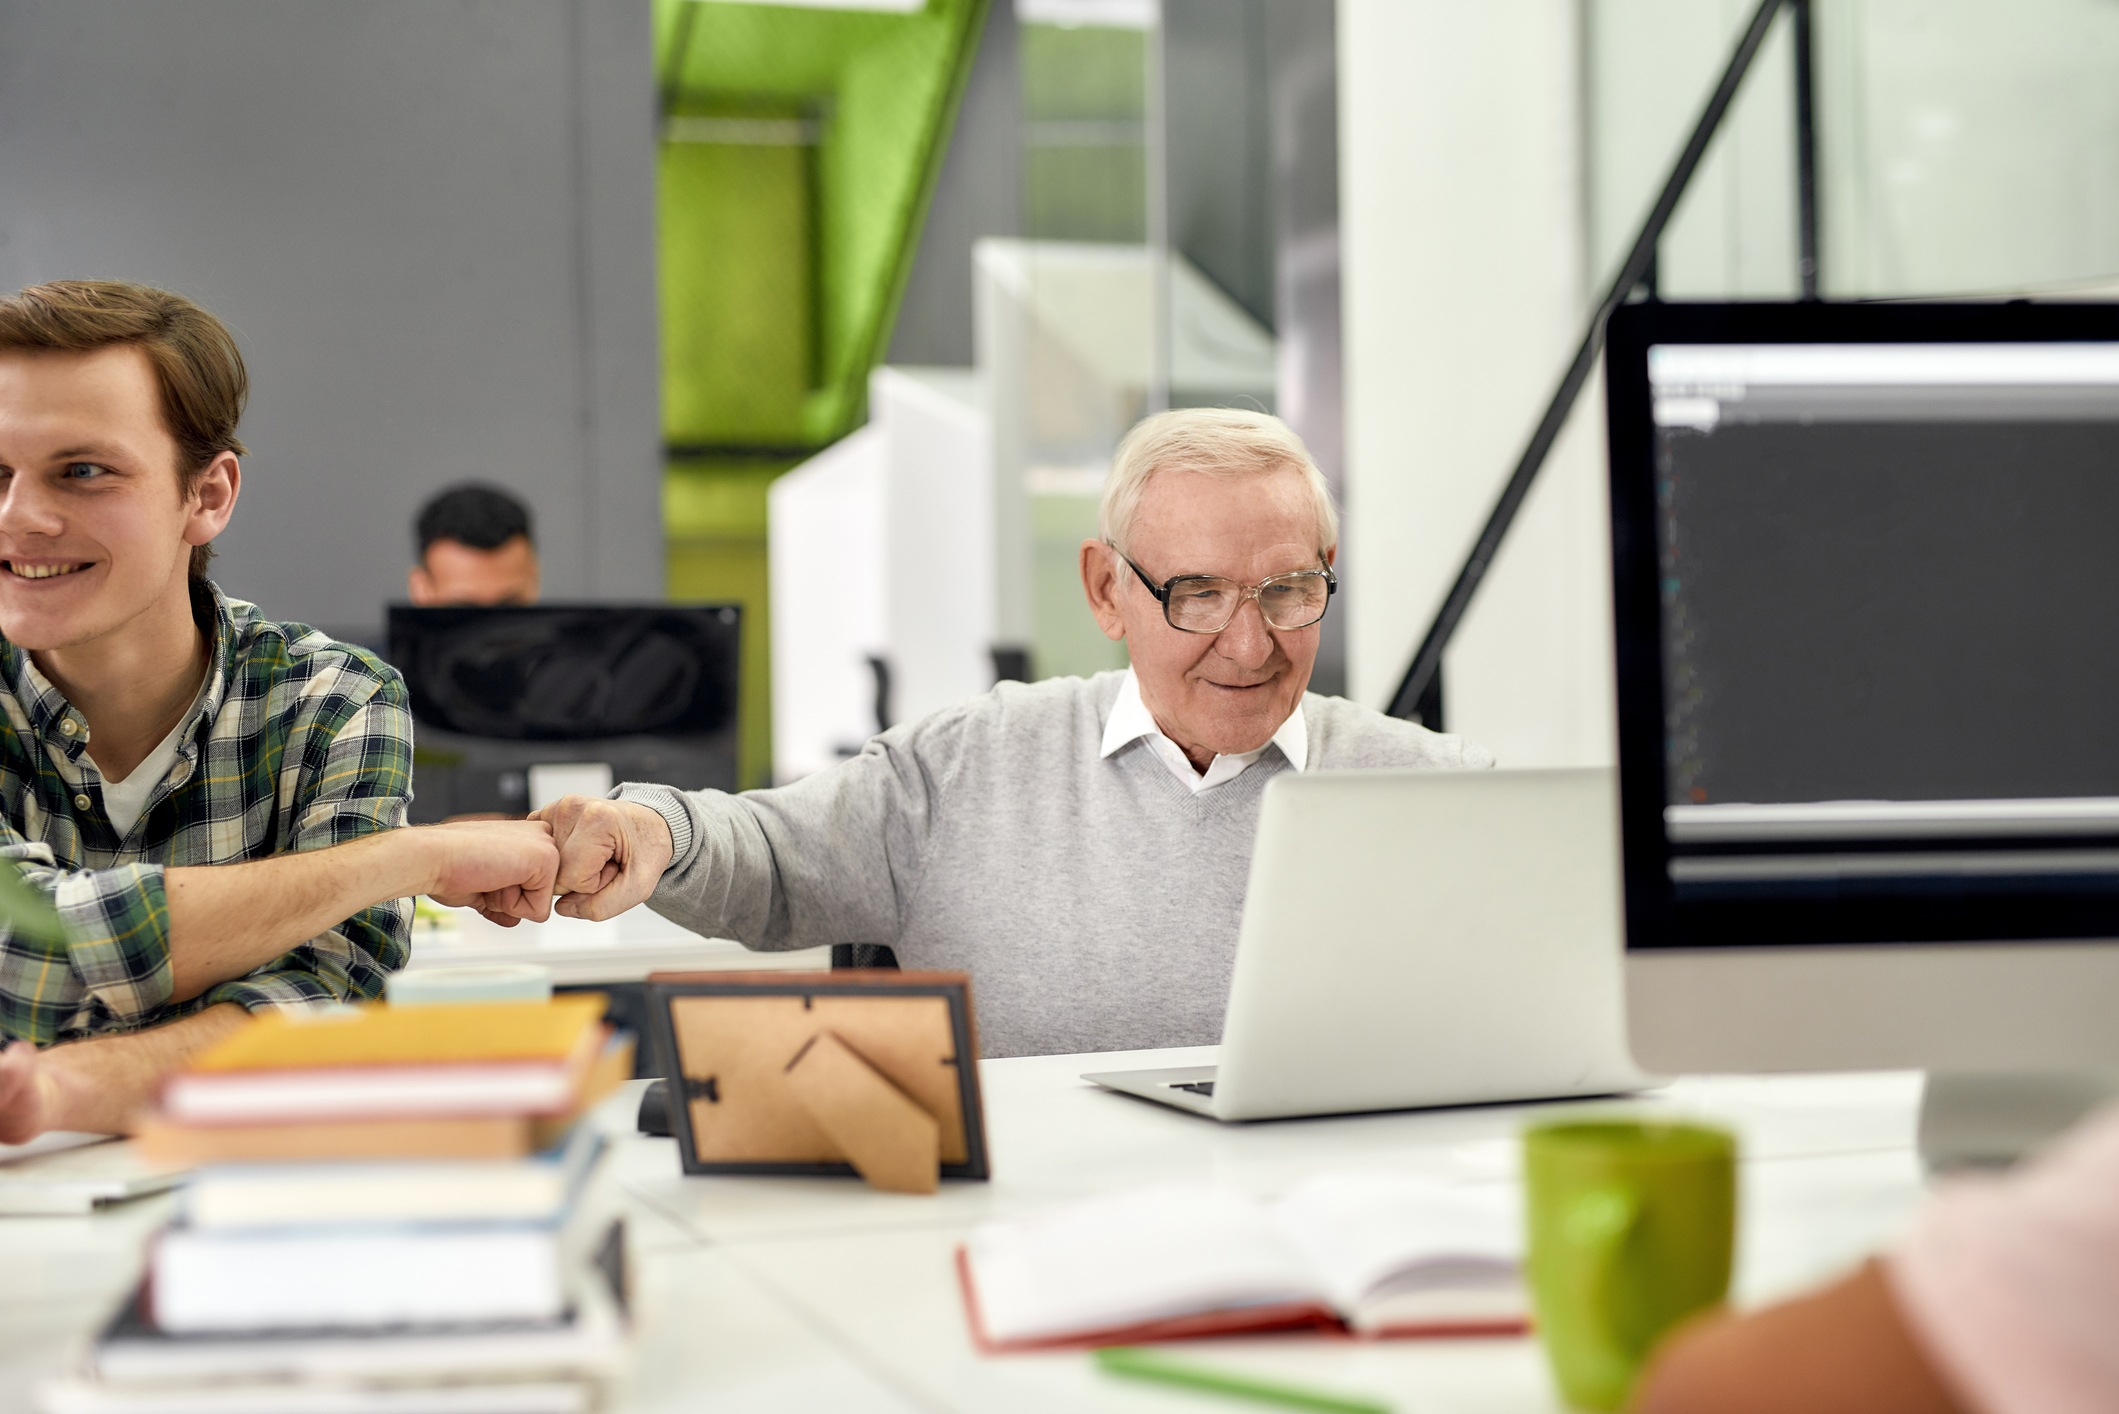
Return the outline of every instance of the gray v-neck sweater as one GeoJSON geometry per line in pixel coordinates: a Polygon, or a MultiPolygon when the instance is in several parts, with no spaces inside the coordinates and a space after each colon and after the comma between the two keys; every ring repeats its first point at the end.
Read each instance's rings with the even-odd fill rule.
{"type": "MultiPolygon", "coordinates": [[[[657,809],[670,821],[678,852],[649,902],[657,912],[695,931],[771,951],[841,943],[890,944],[903,967],[969,971],[984,1055],[1007,1056],[1212,1044],[1220,1038],[1261,794],[1287,761],[1274,746],[1233,780],[1195,795],[1139,740],[1101,759],[1102,727],[1118,695],[1121,674],[998,685],[992,693],[879,734],[853,759],[785,787],[733,795],[628,783],[617,794],[657,809]]],[[[1385,767],[1490,767],[1485,750],[1336,698],[1304,697],[1309,770],[1385,767]]]]}

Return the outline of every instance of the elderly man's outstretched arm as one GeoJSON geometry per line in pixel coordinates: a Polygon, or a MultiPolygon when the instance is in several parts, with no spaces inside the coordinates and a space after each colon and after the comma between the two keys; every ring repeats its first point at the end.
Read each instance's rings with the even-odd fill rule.
{"type": "Polygon", "coordinates": [[[551,826],[560,854],[557,911],[569,916],[604,920],[654,897],[655,910],[704,935],[737,939],[753,949],[780,950],[843,942],[895,943],[902,929],[904,903],[921,877],[937,803],[967,729],[982,709],[977,700],[883,732],[845,762],[785,786],[735,795],[713,790],[687,792],[665,786],[626,784],[615,799],[564,798],[533,816],[551,826]]]}

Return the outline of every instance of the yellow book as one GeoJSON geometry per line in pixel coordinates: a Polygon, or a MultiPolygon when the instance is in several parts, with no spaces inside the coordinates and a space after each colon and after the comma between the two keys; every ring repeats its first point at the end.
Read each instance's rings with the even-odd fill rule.
{"type": "Polygon", "coordinates": [[[193,1072],[280,1070],[325,1066],[425,1064],[480,1061],[562,1060],[574,1052],[584,1033],[599,1024],[607,1002],[601,994],[584,993],[557,997],[545,1002],[478,1003],[395,1008],[380,1004],[363,1005],[356,1014],[273,1011],[255,1015],[250,1024],[198,1057],[189,1068],[193,1072]]]}
{"type": "Polygon", "coordinates": [[[259,1016],[165,1083],[162,1113],[179,1124],[227,1125],[561,1114],[570,1108],[607,1035],[601,1019],[606,1000],[597,993],[531,1003],[492,1003],[404,1008],[371,1005],[355,1012],[304,1016],[285,1012],[259,1016]]]}

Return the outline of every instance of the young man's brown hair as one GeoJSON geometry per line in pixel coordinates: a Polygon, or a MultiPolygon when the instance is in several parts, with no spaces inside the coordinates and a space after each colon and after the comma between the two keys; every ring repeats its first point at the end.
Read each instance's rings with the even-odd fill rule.
{"type": "MultiPolygon", "coordinates": [[[[77,280],[42,283],[0,299],[0,352],[35,351],[85,353],[123,344],[138,347],[148,358],[159,386],[163,419],[179,449],[178,490],[188,497],[207,466],[222,452],[245,456],[248,451],[235,434],[248,394],[247,370],[232,335],[218,319],[179,295],[130,282],[77,280]]],[[[215,552],[208,543],[192,548],[189,574],[201,580],[215,552]]]]}

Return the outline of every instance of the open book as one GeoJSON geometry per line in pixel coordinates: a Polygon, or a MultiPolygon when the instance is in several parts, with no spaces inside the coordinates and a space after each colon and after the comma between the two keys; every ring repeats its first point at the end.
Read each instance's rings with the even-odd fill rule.
{"type": "Polygon", "coordinates": [[[1519,1333],[1527,1328],[1528,1301],[1521,1279],[1521,1199],[1514,1185],[1465,1186],[1403,1174],[1351,1171],[1315,1176],[1269,1202],[1221,1188],[1168,1185],[1100,1197],[1023,1218],[982,1224],[957,1254],[974,1341],[991,1353],[1114,1344],[1310,1326],[1374,1336],[1457,1336],[1519,1333]]]}

